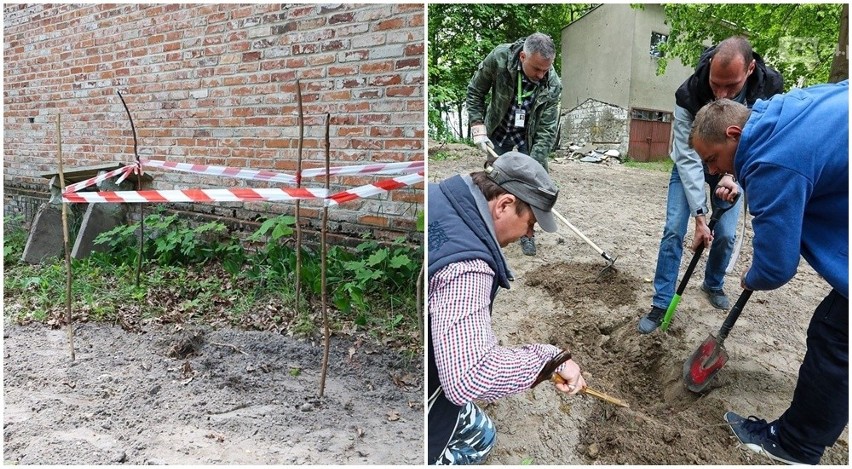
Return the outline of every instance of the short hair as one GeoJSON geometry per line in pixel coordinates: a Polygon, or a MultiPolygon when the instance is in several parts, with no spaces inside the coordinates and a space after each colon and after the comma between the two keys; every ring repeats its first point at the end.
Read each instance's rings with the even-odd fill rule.
{"type": "Polygon", "coordinates": [[[719,143],[724,141],[726,137],[726,131],[729,126],[735,125],[743,128],[751,112],[747,106],[728,99],[720,99],[709,103],[701,108],[696,115],[693,124],[688,140],[689,147],[693,148],[694,139],[698,138],[709,143],[719,143]]]}
{"type": "Polygon", "coordinates": [[[713,52],[713,59],[720,61],[721,66],[726,67],[737,57],[742,57],[744,61],[744,65],[747,69],[753,58],[753,51],[750,43],[747,38],[740,36],[733,36],[724,40],[718,44],[713,52]]]}
{"type": "MultiPolygon", "coordinates": [[[[487,201],[493,200],[502,195],[510,193],[491,179],[487,177],[488,172],[482,171],[470,173],[470,175],[474,183],[478,187],[485,197],[487,201]]],[[[526,202],[515,196],[516,202],[515,206],[516,214],[520,216],[532,209],[526,202]]]]}
{"type": "Polygon", "coordinates": [[[524,42],[523,49],[524,53],[528,56],[537,53],[547,60],[553,60],[556,54],[554,42],[550,37],[540,32],[536,32],[527,37],[524,42]]]}

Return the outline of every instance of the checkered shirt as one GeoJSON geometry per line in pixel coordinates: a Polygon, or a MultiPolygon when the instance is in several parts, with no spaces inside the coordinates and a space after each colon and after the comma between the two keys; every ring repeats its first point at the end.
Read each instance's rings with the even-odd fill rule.
{"type": "Polygon", "coordinates": [[[523,73],[519,71],[522,76],[522,95],[525,95],[520,106],[518,106],[516,95],[511,101],[511,106],[499,125],[492,134],[492,138],[499,146],[504,147],[510,146],[521,148],[524,144],[526,140],[526,131],[535,94],[534,92],[538,85],[527,78],[523,73]],[[526,112],[525,128],[518,128],[514,126],[514,118],[515,114],[518,109],[522,109],[526,112]]]}
{"type": "Polygon", "coordinates": [[[428,310],[434,354],[440,380],[447,398],[457,406],[473,400],[489,401],[528,390],[546,363],[560,352],[559,347],[543,344],[532,344],[515,347],[500,347],[491,327],[490,292],[495,273],[484,260],[469,260],[450,264],[433,274],[429,282],[428,310]]]}

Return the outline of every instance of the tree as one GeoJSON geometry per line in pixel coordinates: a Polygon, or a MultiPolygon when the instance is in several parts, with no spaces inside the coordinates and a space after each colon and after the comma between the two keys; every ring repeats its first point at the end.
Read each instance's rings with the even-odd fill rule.
{"type": "Polygon", "coordinates": [[[664,73],[667,60],[676,57],[689,66],[695,66],[706,45],[715,44],[732,35],[742,35],[748,37],[755,51],[761,55],[769,65],[778,70],[784,78],[786,88],[827,82],[837,50],[846,51],[846,37],[842,36],[838,48],[838,35],[843,4],[730,4],[664,4],[666,21],[672,29],[667,41],[661,48],[665,56],[658,63],[658,74],[664,73]]]}
{"type": "Polygon", "coordinates": [[[558,73],[561,63],[560,41],[562,28],[591,8],[590,4],[429,4],[428,9],[428,25],[429,137],[445,140],[455,135],[467,135],[465,128],[467,123],[462,121],[462,116],[468,83],[480,61],[498,44],[513,42],[534,32],[548,34],[555,42],[557,54],[554,63],[558,73]],[[461,129],[450,129],[443,116],[448,113],[456,114],[461,129]]]}
{"type": "Polygon", "coordinates": [[[849,75],[848,42],[849,37],[848,32],[848,18],[849,4],[844,4],[841,12],[840,25],[840,32],[838,41],[838,45],[831,68],[829,82],[836,83],[848,78],[849,75]]]}

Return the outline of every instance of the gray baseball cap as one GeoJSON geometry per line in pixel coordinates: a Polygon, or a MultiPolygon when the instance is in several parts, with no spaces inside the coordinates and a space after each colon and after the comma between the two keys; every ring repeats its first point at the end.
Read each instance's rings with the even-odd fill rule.
{"type": "Polygon", "coordinates": [[[557,226],[551,210],[555,204],[558,194],[558,190],[541,164],[529,156],[519,152],[510,151],[498,157],[491,168],[487,169],[488,177],[508,192],[530,205],[538,223],[545,232],[557,232],[557,226]]]}

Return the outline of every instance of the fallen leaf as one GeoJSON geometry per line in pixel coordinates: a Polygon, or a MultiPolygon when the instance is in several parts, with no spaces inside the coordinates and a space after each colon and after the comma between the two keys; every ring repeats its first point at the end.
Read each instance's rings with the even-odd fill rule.
{"type": "Polygon", "coordinates": [[[388,412],[387,417],[388,421],[398,421],[400,418],[400,414],[396,411],[392,411],[388,412]]]}

